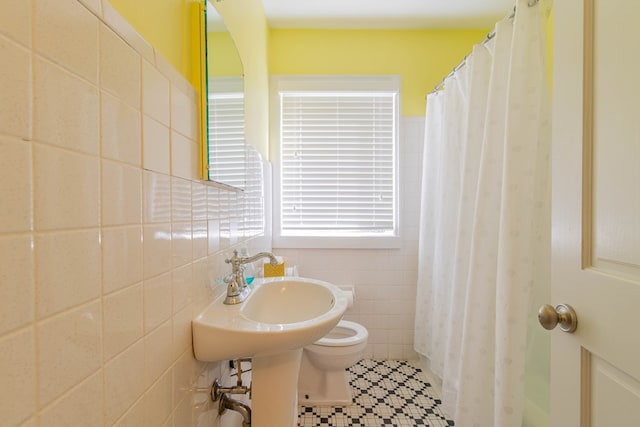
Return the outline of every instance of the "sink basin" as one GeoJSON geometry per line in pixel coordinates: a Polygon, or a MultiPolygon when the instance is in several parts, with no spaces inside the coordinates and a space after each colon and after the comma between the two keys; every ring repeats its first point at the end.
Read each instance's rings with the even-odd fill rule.
{"type": "Polygon", "coordinates": [[[347,308],[347,299],[337,287],[327,282],[306,278],[279,277],[254,281],[252,292],[244,302],[236,305],[223,305],[224,295],[213,302],[192,321],[193,342],[196,359],[207,362],[235,359],[241,357],[256,357],[274,355],[301,348],[318,340],[335,327],[347,308]]]}
{"type": "Polygon", "coordinates": [[[294,281],[281,279],[259,287],[254,292],[241,309],[242,313],[249,319],[259,322],[270,324],[290,324],[304,322],[319,318],[330,311],[334,306],[336,297],[331,287],[303,279],[294,281]]]}
{"type": "Polygon", "coordinates": [[[297,425],[297,388],[300,363],[303,347],[316,341],[328,333],[339,322],[347,307],[347,298],[337,287],[329,283],[313,279],[281,277],[255,281],[251,293],[244,302],[236,305],[224,305],[225,294],[213,302],[192,321],[193,343],[196,360],[211,362],[248,357],[252,358],[251,402],[251,423],[257,426],[277,426],[292,427],[297,425]]]}

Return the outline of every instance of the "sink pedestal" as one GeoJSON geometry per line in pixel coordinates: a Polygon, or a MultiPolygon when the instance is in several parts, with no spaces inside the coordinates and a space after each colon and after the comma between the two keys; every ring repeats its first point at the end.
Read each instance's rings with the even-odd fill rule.
{"type": "Polygon", "coordinates": [[[252,427],[268,427],[272,426],[293,427],[297,425],[297,386],[302,352],[302,348],[270,356],[253,356],[252,361],[252,418],[252,427]]]}

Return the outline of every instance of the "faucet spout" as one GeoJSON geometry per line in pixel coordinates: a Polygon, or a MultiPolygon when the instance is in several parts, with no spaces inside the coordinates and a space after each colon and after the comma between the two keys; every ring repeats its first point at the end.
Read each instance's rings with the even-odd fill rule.
{"type": "Polygon", "coordinates": [[[243,257],[238,255],[238,251],[234,250],[231,258],[225,260],[226,263],[231,264],[232,270],[231,274],[224,279],[228,286],[227,289],[227,295],[224,301],[224,304],[232,305],[240,303],[244,301],[250,292],[250,288],[248,287],[243,273],[244,265],[258,260],[262,258],[269,258],[271,266],[274,266],[278,264],[276,257],[270,252],[261,252],[250,257],[243,257]]]}
{"type": "Polygon", "coordinates": [[[263,258],[269,258],[270,262],[271,265],[274,266],[278,264],[278,262],[276,258],[272,253],[268,252],[261,252],[252,256],[240,259],[245,263],[251,263],[263,258]]]}

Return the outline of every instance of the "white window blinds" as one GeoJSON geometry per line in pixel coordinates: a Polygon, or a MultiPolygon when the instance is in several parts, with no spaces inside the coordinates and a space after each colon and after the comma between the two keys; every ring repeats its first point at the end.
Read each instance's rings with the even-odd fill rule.
{"type": "Polygon", "coordinates": [[[208,109],[209,179],[241,188],[245,186],[245,167],[246,163],[244,121],[244,94],[241,86],[236,88],[235,82],[229,83],[228,79],[209,79],[208,109]]]}
{"type": "Polygon", "coordinates": [[[280,92],[280,224],[282,236],[327,235],[343,236],[348,235],[394,234],[396,230],[396,184],[397,92],[280,92]]]}

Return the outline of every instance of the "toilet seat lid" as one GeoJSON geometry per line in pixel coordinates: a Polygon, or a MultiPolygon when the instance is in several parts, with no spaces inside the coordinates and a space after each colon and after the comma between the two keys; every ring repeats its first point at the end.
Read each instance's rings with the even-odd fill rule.
{"type": "Polygon", "coordinates": [[[368,330],[362,325],[352,321],[341,320],[333,330],[341,328],[352,332],[351,336],[340,338],[327,338],[329,337],[322,338],[314,343],[316,345],[331,347],[341,347],[359,344],[366,341],[368,337],[368,330]]]}

